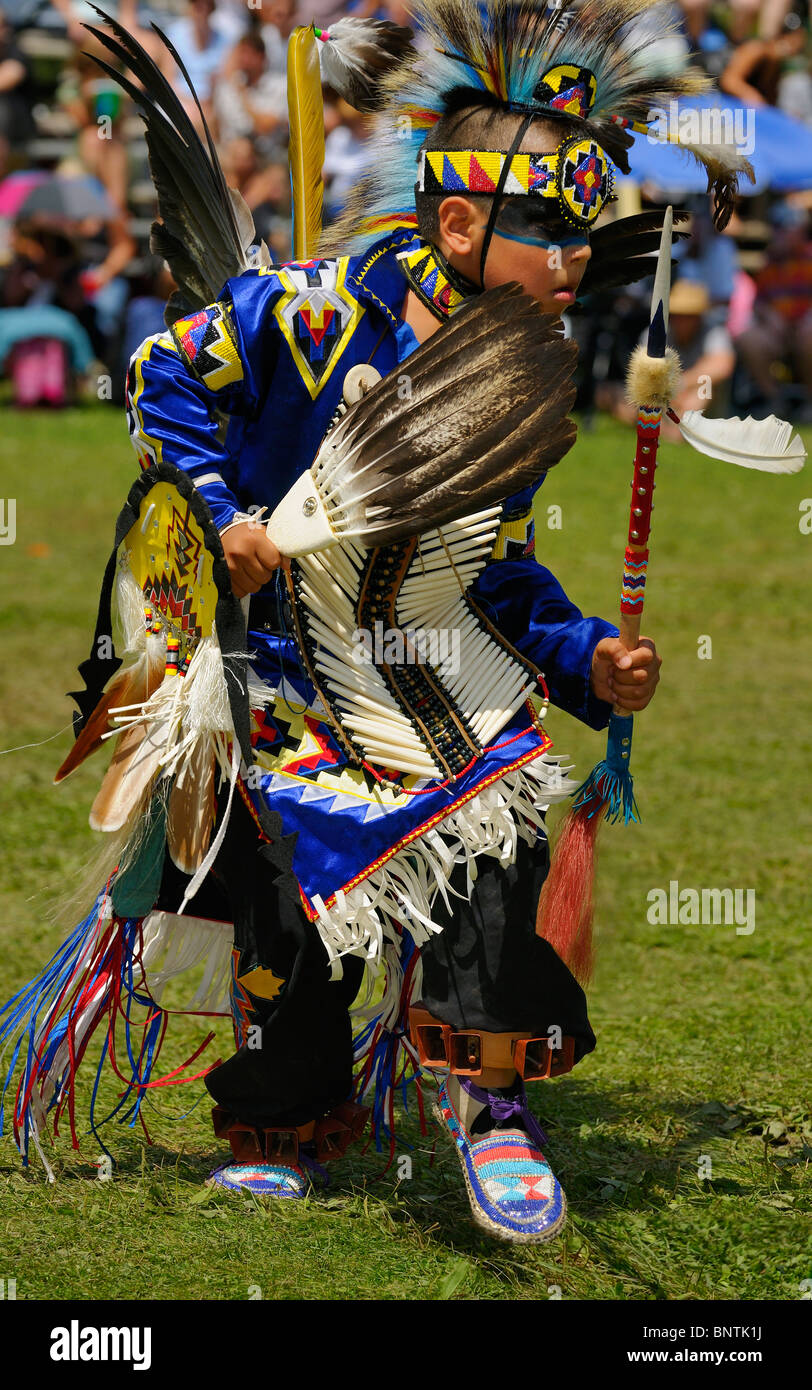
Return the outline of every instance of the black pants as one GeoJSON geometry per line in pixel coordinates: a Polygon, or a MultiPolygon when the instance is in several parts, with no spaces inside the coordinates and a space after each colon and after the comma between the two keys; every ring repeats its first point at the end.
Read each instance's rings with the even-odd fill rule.
{"type": "MultiPolygon", "coordinates": [[[[330,981],[326,953],[317,931],[299,906],[273,885],[278,871],[258,853],[261,847],[254,821],[237,796],[227,834],[210,882],[195,899],[195,912],[234,921],[239,976],[259,965],[285,982],[273,1001],[250,994],[252,1034],[248,1042],[204,1080],[212,1097],[238,1120],[259,1126],[298,1124],[320,1116],[351,1093],[352,1046],[349,1008],[362,983],[363,961],[345,955],[343,979],[330,981]]],[[[549,862],[544,840],[531,847],[520,841],[516,863],[504,870],[495,859],[481,856],[471,900],[450,896],[451,911],[437,898],[433,914],[444,929],[422,948],[423,1002],[432,1013],[455,1028],[478,1028],[496,1032],[514,1029],[544,1035],[553,1024],[576,1039],[576,1060],[595,1047],[583,991],[549,944],[534,934],[536,907],[549,862]]],[[[161,901],[177,901],[178,887],[169,868],[161,901]]],[[[464,893],[466,868],[457,865],[450,886],[464,893]]]]}

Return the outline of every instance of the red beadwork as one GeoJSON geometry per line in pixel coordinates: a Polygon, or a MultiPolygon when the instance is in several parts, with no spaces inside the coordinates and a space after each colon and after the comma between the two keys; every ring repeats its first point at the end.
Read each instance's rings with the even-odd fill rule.
{"type": "Polygon", "coordinates": [[[642,549],[647,543],[650,532],[657,450],[661,412],[653,410],[640,410],[638,414],[637,431],[637,448],[635,456],[628,538],[628,543],[636,549],[642,549]]]}

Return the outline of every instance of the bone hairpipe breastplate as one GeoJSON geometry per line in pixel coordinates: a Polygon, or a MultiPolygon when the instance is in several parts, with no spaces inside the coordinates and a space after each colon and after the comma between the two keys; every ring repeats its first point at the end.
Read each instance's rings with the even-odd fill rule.
{"type": "Polygon", "coordinates": [[[492,553],[502,509],[496,506],[396,545],[367,550],[348,542],[293,560],[288,581],[299,651],[348,756],[355,762],[428,778],[455,778],[489,745],[538,685],[538,670],[512,649],[479,612],[466,594],[492,553]]]}

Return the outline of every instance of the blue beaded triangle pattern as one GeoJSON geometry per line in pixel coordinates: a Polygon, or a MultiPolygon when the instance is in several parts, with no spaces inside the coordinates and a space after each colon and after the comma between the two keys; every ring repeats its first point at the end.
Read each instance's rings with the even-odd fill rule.
{"type": "Polygon", "coordinates": [[[490,1234],[514,1243],[540,1243],[554,1237],[563,1227],[566,1216],[566,1200],[563,1190],[543,1155],[528,1136],[514,1130],[496,1131],[481,1139],[472,1138],[464,1126],[448,1091],[447,1077],[440,1082],[435,1115],[456,1149],[462,1165],[474,1221],[490,1234]]]}
{"type": "Polygon", "coordinates": [[[259,1197],[272,1197],[285,1199],[305,1197],[308,1179],[300,1168],[292,1164],[259,1163],[255,1164],[229,1163],[216,1168],[207,1181],[209,1185],[224,1187],[229,1190],[248,1192],[259,1197]]]}

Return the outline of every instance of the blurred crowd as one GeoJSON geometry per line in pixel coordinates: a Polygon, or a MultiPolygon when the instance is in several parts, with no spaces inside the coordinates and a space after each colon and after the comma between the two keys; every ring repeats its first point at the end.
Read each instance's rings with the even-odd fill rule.
{"type": "MultiPolygon", "coordinates": [[[[67,402],[79,387],[118,404],[127,358],[147,334],[161,330],[163,304],[173,285],[165,266],[149,252],[149,230],[155,209],[141,122],[128,98],[91,57],[109,53],[82,25],[104,25],[93,5],[76,0],[0,0],[0,375],[3,392],[19,405],[67,402]]],[[[724,236],[714,234],[706,195],[680,196],[690,215],[689,236],[677,249],[679,264],[671,308],[671,334],[685,368],[678,409],[781,415],[808,420],[812,366],[812,190],[801,181],[796,190],[743,197],[724,236]]],[[[190,74],[230,184],[240,189],[277,263],[291,258],[290,199],[287,153],[286,54],[294,26],[312,21],[324,28],[345,12],[411,23],[407,5],[394,0],[103,0],[102,6],[148,49],[199,126],[200,119],[181,71],[150,25],[163,28],[190,74]]],[[[808,4],[793,0],[665,0],[641,25],[651,57],[665,67],[698,61],[721,92],[751,107],[774,106],[795,122],[798,141],[812,141],[812,96],[808,4]],[[678,21],[676,32],[664,38],[666,14],[678,21]]],[[[592,298],[568,325],[581,347],[579,404],[587,414],[600,408],[624,415],[622,381],[626,360],[645,327],[648,283],[598,301],[592,298]]],[[[339,213],[362,165],[369,122],[325,88],[325,217],[339,213]]],[[[675,190],[621,183],[622,212],[671,200],[675,190]]]]}

